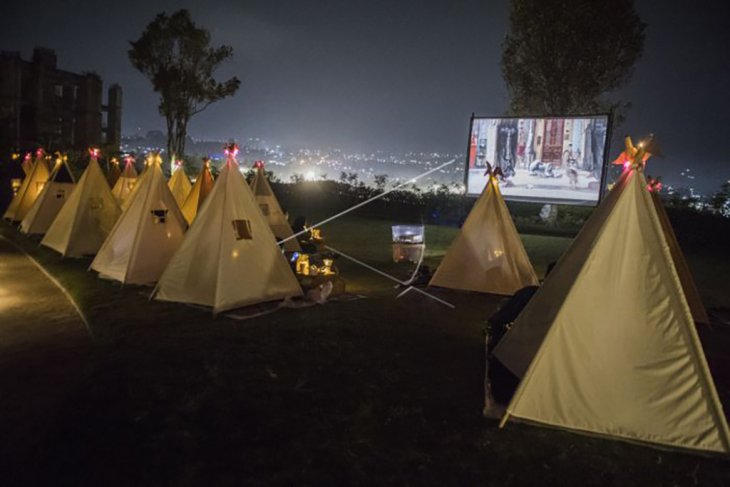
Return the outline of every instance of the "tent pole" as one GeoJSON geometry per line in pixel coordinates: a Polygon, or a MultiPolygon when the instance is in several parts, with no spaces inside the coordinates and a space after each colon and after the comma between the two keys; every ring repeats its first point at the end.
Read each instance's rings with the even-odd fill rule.
{"type": "MultiPolygon", "coordinates": [[[[376,273],[401,285],[406,285],[406,283],[384,272],[340,251],[329,246],[325,245],[325,248],[340,255],[345,258],[370,270],[376,273]]],[[[398,296],[403,295],[408,290],[412,289],[426,296],[451,308],[454,309],[454,305],[439,298],[416,287],[411,286],[398,296]]]]}

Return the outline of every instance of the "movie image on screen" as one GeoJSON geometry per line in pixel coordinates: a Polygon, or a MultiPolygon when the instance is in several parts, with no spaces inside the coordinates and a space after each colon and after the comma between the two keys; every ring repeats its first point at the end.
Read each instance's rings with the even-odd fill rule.
{"type": "Polygon", "coordinates": [[[600,198],[607,148],[608,114],[577,117],[536,118],[494,118],[472,117],[467,156],[466,186],[468,196],[479,196],[487,184],[487,166],[501,169],[500,189],[506,200],[579,205],[596,205],[600,198]]]}

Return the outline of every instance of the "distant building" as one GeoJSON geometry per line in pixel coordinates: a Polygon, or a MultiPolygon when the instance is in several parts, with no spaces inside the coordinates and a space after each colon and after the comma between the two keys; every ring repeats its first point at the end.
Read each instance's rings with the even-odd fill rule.
{"type": "Polygon", "coordinates": [[[118,84],[112,84],[108,89],[106,105],[102,100],[103,82],[96,73],[74,73],[58,69],[54,50],[36,47],[31,61],[24,61],[18,52],[0,52],[0,153],[3,158],[12,150],[26,153],[42,145],[47,151],[62,150],[82,150],[90,146],[102,146],[107,150],[118,151],[121,139],[122,90],[118,84]]]}

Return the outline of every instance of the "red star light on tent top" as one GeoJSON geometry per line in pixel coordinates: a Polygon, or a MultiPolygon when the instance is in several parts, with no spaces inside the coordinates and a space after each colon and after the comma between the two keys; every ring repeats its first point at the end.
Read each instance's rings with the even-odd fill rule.
{"type": "Polygon", "coordinates": [[[234,160],[239,151],[238,145],[234,143],[231,143],[224,146],[224,153],[229,159],[233,158],[234,160]]]}
{"type": "Polygon", "coordinates": [[[124,158],[125,164],[130,164],[134,163],[134,157],[133,157],[130,155],[126,155],[124,158]]]}
{"type": "Polygon", "coordinates": [[[100,155],[100,150],[97,148],[93,148],[93,147],[88,149],[89,154],[92,159],[98,159],[98,158],[100,155]]]}
{"type": "Polygon", "coordinates": [[[256,169],[262,169],[264,166],[264,161],[260,160],[258,160],[253,163],[253,168],[256,169]]]}
{"type": "Polygon", "coordinates": [[[43,157],[45,153],[44,149],[41,147],[39,147],[36,151],[36,157],[43,157]]]}
{"type": "Polygon", "coordinates": [[[647,160],[653,155],[660,157],[662,155],[654,139],[652,134],[647,139],[643,140],[635,147],[630,137],[625,137],[625,149],[613,162],[614,165],[623,165],[625,171],[632,167],[642,170],[646,164],[647,160]]]}

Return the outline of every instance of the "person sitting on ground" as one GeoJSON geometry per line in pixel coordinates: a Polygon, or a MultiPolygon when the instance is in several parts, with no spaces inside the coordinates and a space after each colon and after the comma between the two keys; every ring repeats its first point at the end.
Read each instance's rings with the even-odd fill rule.
{"type": "MultiPolygon", "coordinates": [[[[501,416],[501,409],[497,404],[507,404],[516,390],[519,379],[513,374],[498,360],[492,356],[492,351],[509,329],[510,325],[514,322],[538,289],[538,286],[526,286],[518,291],[504,302],[500,308],[488,318],[485,333],[486,337],[487,367],[485,379],[485,402],[484,415],[489,416],[501,416]]],[[[544,278],[552,271],[556,262],[551,262],[547,267],[544,278]]]]}

